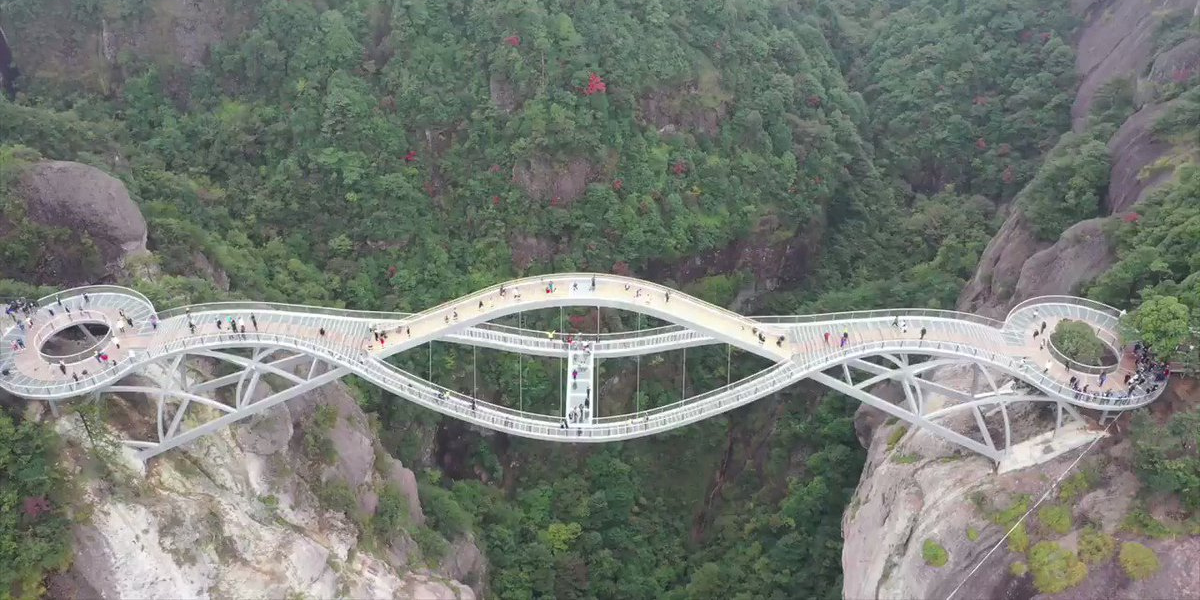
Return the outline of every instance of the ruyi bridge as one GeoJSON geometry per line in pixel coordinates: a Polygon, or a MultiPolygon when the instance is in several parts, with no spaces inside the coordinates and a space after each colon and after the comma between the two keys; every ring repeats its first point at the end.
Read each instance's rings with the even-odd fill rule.
{"type": "Polygon", "coordinates": [[[954,311],[901,309],[796,316],[746,317],[652,282],[605,274],[574,273],[525,278],[494,286],[415,314],[371,312],[256,302],[221,302],[158,311],[146,297],[125,287],[97,286],[73,289],[41,299],[29,325],[20,313],[5,331],[0,352],[0,387],[16,396],[56,404],[74,398],[98,400],[104,392],[143,394],[156,419],[152,439],[123,441],[145,460],[352,373],[414,403],[473,424],[518,436],[561,442],[606,442],[653,435],[721,414],[808,378],[999,462],[1014,446],[1010,413],[1015,403],[1047,402],[1055,416],[1055,431],[1069,419],[1083,421],[1078,409],[1098,410],[1100,419],[1153,402],[1164,386],[1126,389],[1121,364],[1109,368],[1105,386],[1054,359],[1031,333],[1047,323],[1046,336],[1062,318],[1088,322],[1119,357],[1118,310],[1099,303],[1068,296],[1038,297],[1018,305],[1001,321],[954,311]],[[566,358],[573,377],[565,377],[563,415],[536,414],[490,403],[437,385],[387,362],[389,356],[438,340],[525,354],[566,358]],[[721,342],[769,360],[772,366],[729,385],[648,410],[604,417],[593,364],[597,358],[635,356],[721,342]],[[571,344],[562,335],[489,323],[500,317],[528,310],[572,306],[622,309],[657,317],[675,325],[614,334],[574,334],[571,344]],[[927,378],[935,368],[966,363],[984,389],[957,390],[927,378]],[[189,356],[224,361],[237,371],[200,382],[185,363],[189,356]],[[83,329],[89,348],[60,357],[48,342],[70,328],[83,329]],[[895,404],[869,391],[887,380],[898,383],[905,395],[895,404]],[[1074,372],[1090,381],[1086,394],[1067,385],[1074,372]],[[972,425],[967,434],[948,426],[950,416],[972,425]]]}

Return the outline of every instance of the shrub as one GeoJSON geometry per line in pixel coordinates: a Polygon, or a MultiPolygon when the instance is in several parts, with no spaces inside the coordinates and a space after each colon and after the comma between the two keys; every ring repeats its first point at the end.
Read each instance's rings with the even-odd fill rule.
{"type": "Polygon", "coordinates": [[[1087,567],[1078,558],[1075,554],[1053,542],[1044,541],[1035,545],[1030,553],[1029,565],[1034,577],[1034,584],[1038,591],[1045,594],[1051,594],[1060,592],[1079,584],[1087,576],[1087,567]]]}
{"type": "Polygon", "coordinates": [[[1025,553],[1029,547],[1029,540],[1024,521],[1013,530],[1008,539],[1008,546],[1011,551],[1018,553],[1025,553]]]}
{"type": "Polygon", "coordinates": [[[423,556],[428,560],[435,563],[445,556],[449,548],[449,543],[440,535],[435,531],[427,527],[419,527],[411,532],[411,536],[421,550],[423,556]]]}
{"type": "Polygon", "coordinates": [[[890,452],[907,432],[908,428],[904,426],[893,429],[889,435],[887,442],[887,450],[890,452]]]}
{"type": "Polygon", "coordinates": [[[1040,508],[1038,514],[1040,522],[1049,529],[1061,535],[1070,531],[1072,527],[1071,513],[1069,508],[1061,504],[1044,506],[1040,508]]]}
{"type": "Polygon", "coordinates": [[[1131,579],[1138,580],[1145,579],[1156,573],[1160,568],[1160,564],[1154,551],[1140,543],[1132,542],[1122,543],[1119,559],[1124,570],[1131,579]]]}
{"type": "Polygon", "coordinates": [[[451,539],[469,530],[472,523],[472,517],[455,499],[450,491],[434,485],[423,484],[419,485],[419,494],[427,521],[429,526],[446,538],[451,539]]]}
{"type": "Polygon", "coordinates": [[[357,504],[354,493],[344,481],[331,481],[318,486],[316,490],[316,495],[322,507],[332,511],[341,512],[348,516],[352,515],[357,504]]]}
{"type": "Polygon", "coordinates": [[[1098,338],[1090,325],[1080,321],[1063,320],[1057,324],[1051,336],[1051,341],[1057,350],[1069,358],[1088,365],[1100,365],[1105,351],[1105,347],[1102,341],[1098,338]]]}
{"type": "Polygon", "coordinates": [[[1076,473],[1071,477],[1065,480],[1061,485],[1059,493],[1059,499],[1064,502],[1070,502],[1086,493],[1095,484],[1096,478],[1095,472],[1087,469],[1085,469],[1076,473]]]}
{"type": "Polygon", "coordinates": [[[977,529],[973,527],[969,527],[966,534],[969,541],[975,542],[979,539],[980,533],[977,529]]]}
{"type": "Polygon", "coordinates": [[[1019,561],[1011,564],[1010,567],[1010,573],[1017,577],[1024,577],[1028,572],[1028,565],[1024,562],[1019,561]]]}
{"type": "Polygon", "coordinates": [[[409,524],[409,509],[407,499],[394,487],[388,484],[379,495],[377,507],[372,523],[375,533],[383,540],[390,540],[397,530],[405,530],[409,524]]]}
{"type": "Polygon", "coordinates": [[[944,566],[947,562],[949,556],[947,551],[942,546],[932,539],[926,539],[923,545],[922,554],[926,564],[936,567],[944,566]]]}
{"type": "Polygon", "coordinates": [[[1079,558],[1089,564],[1096,564],[1106,561],[1112,557],[1116,547],[1116,542],[1113,537],[1101,531],[1091,528],[1087,528],[1082,533],[1079,540],[1079,558]]]}

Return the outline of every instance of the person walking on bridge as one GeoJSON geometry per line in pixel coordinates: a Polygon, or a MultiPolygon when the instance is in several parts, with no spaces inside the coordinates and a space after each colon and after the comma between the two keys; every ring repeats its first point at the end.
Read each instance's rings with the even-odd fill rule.
{"type": "Polygon", "coordinates": [[[920,339],[923,340],[925,339],[927,332],[927,331],[926,327],[922,327],[920,331],[920,339]]]}
{"type": "Polygon", "coordinates": [[[829,345],[830,341],[831,333],[827,331],[827,332],[824,333],[824,341],[826,345],[829,345]]]}
{"type": "Polygon", "coordinates": [[[58,362],[58,366],[61,372],[65,375],[67,371],[65,363],[61,360],[58,362]]]}
{"type": "Polygon", "coordinates": [[[222,320],[218,317],[215,319],[216,327],[218,330],[222,330],[222,320]]]}
{"type": "Polygon", "coordinates": [[[250,319],[253,327],[255,331],[258,331],[258,326],[257,321],[255,316],[252,312],[250,315],[250,319]]]}

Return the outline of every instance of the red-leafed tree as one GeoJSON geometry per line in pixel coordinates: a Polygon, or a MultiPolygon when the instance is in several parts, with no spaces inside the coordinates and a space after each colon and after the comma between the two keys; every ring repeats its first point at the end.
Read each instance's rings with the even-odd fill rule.
{"type": "Polygon", "coordinates": [[[686,162],[680,160],[675,163],[672,167],[673,173],[678,176],[681,176],[687,173],[688,169],[686,162]]]}
{"type": "Polygon", "coordinates": [[[592,72],[589,76],[588,84],[584,91],[584,95],[593,95],[597,93],[606,93],[606,84],[596,72],[592,72]]]}
{"type": "Polygon", "coordinates": [[[613,181],[612,186],[613,190],[618,191],[623,188],[623,179],[617,179],[613,181]]]}
{"type": "Polygon", "coordinates": [[[984,138],[981,137],[976,140],[976,147],[980,150],[985,150],[988,148],[988,144],[984,138]]]}
{"type": "Polygon", "coordinates": [[[405,155],[404,160],[407,162],[414,162],[417,158],[417,151],[411,150],[405,155]]]}
{"type": "Polygon", "coordinates": [[[504,38],[505,43],[513,47],[517,47],[520,45],[521,41],[520,37],[516,35],[512,35],[504,38]]]}

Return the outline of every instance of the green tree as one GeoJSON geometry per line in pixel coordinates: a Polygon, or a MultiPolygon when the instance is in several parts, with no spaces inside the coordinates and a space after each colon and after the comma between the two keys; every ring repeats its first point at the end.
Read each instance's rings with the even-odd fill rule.
{"type": "Polygon", "coordinates": [[[50,428],[32,421],[16,423],[6,414],[0,411],[0,507],[0,556],[0,596],[19,598],[39,598],[44,592],[42,582],[47,574],[67,568],[71,560],[70,523],[67,513],[67,496],[64,476],[56,466],[57,454],[57,440],[50,428]]]}
{"type": "Polygon", "coordinates": [[[1190,312],[1189,307],[1180,302],[1178,298],[1171,296],[1157,296],[1149,299],[1135,310],[1124,315],[1121,320],[1123,337],[1129,342],[1140,340],[1147,344],[1161,360],[1168,360],[1177,354],[1179,346],[1190,338],[1190,312]]]}

